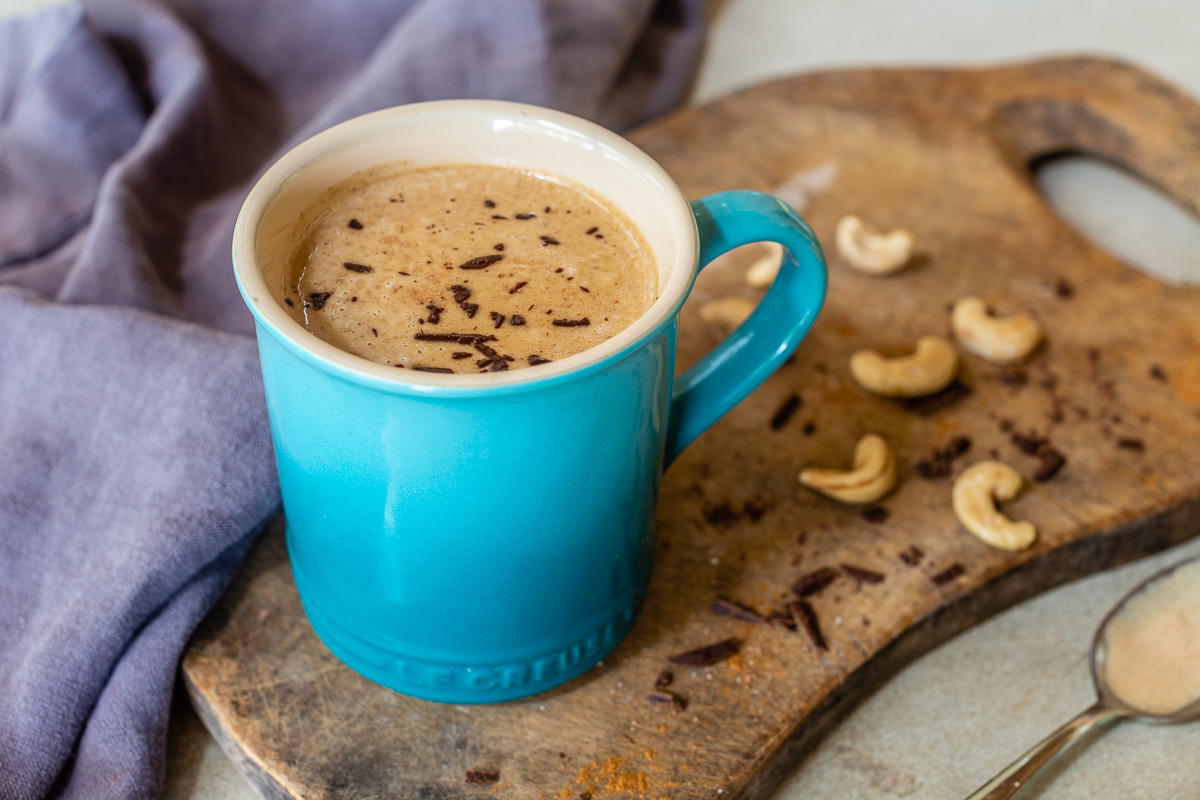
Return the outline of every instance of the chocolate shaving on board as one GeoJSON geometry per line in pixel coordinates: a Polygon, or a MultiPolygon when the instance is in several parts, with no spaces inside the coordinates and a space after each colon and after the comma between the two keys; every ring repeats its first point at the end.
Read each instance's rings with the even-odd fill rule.
{"type": "Polygon", "coordinates": [[[470,260],[459,265],[459,269],[472,270],[483,269],[489,267],[505,258],[502,254],[481,256],[470,260]]]}
{"type": "Polygon", "coordinates": [[[801,400],[798,394],[793,393],[782,403],[769,422],[769,426],[771,430],[780,430],[785,426],[802,404],[801,400]]]}
{"type": "Polygon", "coordinates": [[[370,266],[352,262],[344,262],[343,267],[350,271],[358,273],[370,273],[374,272],[374,268],[370,266]]]}
{"type": "Polygon", "coordinates": [[[669,670],[663,669],[658,675],[655,680],[654,685],[657,688],[665,687],[671,684],[674,678],[673,673],[669,670]]]}
{"type": "Polygon", "coordinates": [[[961,563],[956,562],[941,572],[935,575],[931,578],[932,582],[937,585],[943,585],[952,581],[965,573],[965,569],[961,563]]]}
{"type": "Polygon", "coordinates": [[[687,710],[687,700],[669,691],[657,691],[650,694],[647,699],[652,705],[665,707],[669,707],[677,711],[687,710]]]}
{"type": "Polygon", "coordinates": [[[722,616],[728,616],[743,621],[755,623],[765,622],[762,616],[750,609],[721,597],[718,597],[711,601],[709,608],[712,612],[722,616]]]}
{"type": "Polygon", "coordinates": [[[465,783],[473,785],[490,785],[498,782],[500,777],[500,772],[493,770],[474,769],[465,771],[465,783]]]}
{"type": "Polygon", "coordinates": [[[553,320],[552,325],[560,327],[572,327],[587,326],[591,324],[590,321],[586,316],[578,320],[560,319],[553,320]]]}
{"type": "Polygon", "coordinates": [[[906,564],[910,566],[915,566],[919,565],[924,556],[924,551],[915,545],[911,545],[908,550],[898,554],[900,559],[906,564]]]}
{"type": "Polygon", "coordinates": [[[920,415],[929,415],[953,404],[972,393],[972,389],[957,379],[939,392],[922,397],[908,398],[898,401],[904,408],[920,415]]]}
{"type": "Polygon", "coordinates": [[[804,628],[814,646],[823,651],[828,651],[828,645],[820,627],[817,615],[811,604],[803,599],[792,602],[791,607],[793,615],[804,628]]]}
{"type": "Polygon", "coordinates": [[[865,568],[844,563],[840,565],[842,570],[850,578],[860,583],[864,583],[877,584],[883,582],[886,577],[882,574],[865,568]]]}
{"type": "Polygon", "coordinates": [[[1040,463],[1038,468],[1033,477],[1035,481],[1040,482],[1048,481],[1056,475],[1066,463],[1066,458],[1061,452],[1051,446],[1047,446],[1040,454],[1040,463]]]}
{"type": "Polygon", "coordinates": [[[840,575],[836,569],[824,567],[807,574],[798,579],[792,586],[792,591],[800,597],[806,597],[818,594],[835,580],[840,575]]]}
{"type": "Polygon", "coordinates": [[[323,309],[327,301],[331,295],[331,292],[317,292],[315,293],[310,293],[308,296],[314,309],[319,310],[323,309]]]}
{"type": "Polygon", "coordinates": [[[860,512],[860,516],[865,520],[872,523],[884,523],[890,516],[890,512],[887,508],[877,505],[873,505],[865,508],[860,512]]]}
{"type": "Polygon", "coordinates": [[[741,644],[736,638],[731,638],[685,652],[676,654],[668,657],[670,663],[689,666],[705,666],[725,659],[737,653],[741,644]]]}

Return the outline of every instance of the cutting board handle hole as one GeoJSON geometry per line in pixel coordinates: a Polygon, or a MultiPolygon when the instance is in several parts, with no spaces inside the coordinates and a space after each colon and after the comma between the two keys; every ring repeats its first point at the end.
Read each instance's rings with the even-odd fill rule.
{"type": "Polygon", "coordinates": [[[1039,191],[1056,213],[1079,233],[1099,247],[1147,275],[1170,284],[1200,285],[1200,218],[1156,186],[1105,160],[1079,153],[1064,153],[1037,159],[1030,165],[1039,191]]]}

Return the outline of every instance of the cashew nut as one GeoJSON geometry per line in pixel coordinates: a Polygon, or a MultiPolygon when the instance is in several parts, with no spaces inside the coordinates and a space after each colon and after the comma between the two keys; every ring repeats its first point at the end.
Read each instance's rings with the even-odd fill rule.
{"type": "Polygon", "coordinates": [[[1041,338],[1042,332],[1037,322],[1027,313],[999,318],[990,316],[983,300],[976,297],[966,297],[955,303],[952,314],[952,323],[955,334],[964,349],[996,364],[1011,364],[1021,361],[1035,349],[1041,338]]]}
{"type": "Polygon", "coordinates": [[[770,286],[776,278],[782,263],[783,255],[783,246],[775,242],[761,242],[760,245],[766,252],[749,266],[745,274],[745,283],[754,288],[765,288],[770,286]]]}
{"type": "Polygon", "coordinates": [[[873,433],[862,437],[855,447],[853,467],[851,471],[810,468],[802,470],[799,475],[800,483],[838,501],[849,504],[865,504],[877,501],[893,489],[896,483],[895,458],[883,437],[873,433]]]}
{"type": "Polygon", "coordinates": [[[852,267],[862,272],[875,275],[885,275],[899,270],[909,262],[913,247],[913,235],[906,229],[895,229],[884,235],[867,227],[859,217],[850,215],[840,219],[836,228],[836,246],[841,257],[852,267]]]}
{"type": "Polygon", "coordinates": [[[1024,484],[1020,474],[1006,464],[996,461],[984,461],[971,466],[958,477],[952,489],[952,507],[959,521],[969,531],[988,545],[1010,551],[1024,550],[1036,540],[1036,527],[1028,521],[1014,522],[996,508],[995,501],[1006,501],[1015,498],[1024,484]]]}
{"type": "Polygon", "coordinates": [[[734,297],[725,297],[705,303],[700,309],[700,315],[703,321],[721,329],[726,333],[731,332],[747,319],[756,307],[756,303],[746,298],[734,297]]]}
{"type": "Polygon", "coordinates": [[[958,354],[954,346],[940,337],[929,335],[919,338],[914,354],[889,360],[875,351],[867,349],[857,351],[851,356],[849,364],[851,372],[860,385],[873,393],[889,397],[919,397],[937,392],[949,385],[956,377],[958,365],[958,354]]]}

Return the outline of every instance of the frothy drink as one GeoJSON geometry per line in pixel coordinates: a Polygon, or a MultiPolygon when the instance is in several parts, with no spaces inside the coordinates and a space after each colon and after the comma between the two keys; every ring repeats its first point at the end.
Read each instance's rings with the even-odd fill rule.
{"type": "Polygon", "coordinates": [[[328,190],[305,216],[310,219],[290,256],[281,298],[291,316],[324,341],[372,361],[420,371],[467,373],[525,368],[574,355],[607,340],[637,320],[657,299],[658,281],[654,258],[637,229],[607,201],[554,176],[490,165],[448,165],[415,169],[391,165],[360,172],[328,190]]]}

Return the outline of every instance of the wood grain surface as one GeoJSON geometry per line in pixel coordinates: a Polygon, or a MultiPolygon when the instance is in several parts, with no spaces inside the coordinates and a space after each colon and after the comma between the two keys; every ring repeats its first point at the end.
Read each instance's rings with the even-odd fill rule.
{"type": "MultiPolygon", "coordinates": [[[[1200,529],[1200,289],[1167,286],[1124,265],[1083,239],[1050,211],[1031,179],[1030,162],[1064,150],[1089,152],[1137,172],[1200,214],[1200,108],[1179,92],[1138,69],[1101,60],[1061,60],[979,71],[863,71],[797,76],[681,112],[635,132],[631,138],[665,166],[691,198],[733,187],[772,191],[795,202],[831,251],[827,306],[792,360],[685,452],[664,478],[657,559],[645,607],[628,638],[600,665],[558,689],[529,699],[495,706],[446,706],[415,700],[373,684],[342,665],[311,632],[294,589],[279,521],[258,544],[234,584],[194,637],[182,665],[188,689],[209,729],[258,789],[269,798],[762,798],[838,718],[897,669],[958,631],[1035,593],[1184,540],[1200,529]],[[949,334],[948,305],[966,295],[982,295],[1001,315],[1028,309],[1042,322],[1048,340],[1024,369],[1006,371],[965,355],[961,375],[970,395],[926,413],[865,393],[848,375],[847,356],[862,346],[902,354],[924,333],[949,334]],[[1038,542],[1021,554],[990,549],[960,527],[950,509],[951,477],[924,478],[912,465],[958,435],[972,443],[952,468],[997,456],[1031,480],[1007,512],[1038,525],[1038,542]],[[898,454],[901,482],[874,521],[798,486],[796,474],[805,465],[848,465],[855,441],[868,430],[884,434],[898,454]],[[888,278],[863,277],[839,262],[831,247],[836,220],[852,212],[882,228],[907,227],[916,235],[918,257],[906,270],[888,278]],[[708,608],[717,595],[766,615],[795,601],[792,583],[822,567],[838,570],[834,582],[808,599],[829,647],[821,651],[804,631],[721,616],[708,608]],[[1013,433],[1048,438],[1068,461],[1048,482],[1032,481],[1040,461],[1014,444],[1013,433]],[[739,653],[707,667],[669,665],[668,656],[733,636],[739,653]],[[647,701],[664,668],[685,711],[647,701]],[[801,405],[778,430],[768,424],[793,393],[801,405]],[[466,783],[468,769],[499,772],[491,785],[466,783]],[[843,564],[881,574],[881,583],[854,579],[843,564]]],[[[704,272],[681,320],[680,367],[693,363],[718,340],[697,314],[701,301],[730,295],[759,296],[741,281],[750,253],[731,254],[704,272]]]]}

